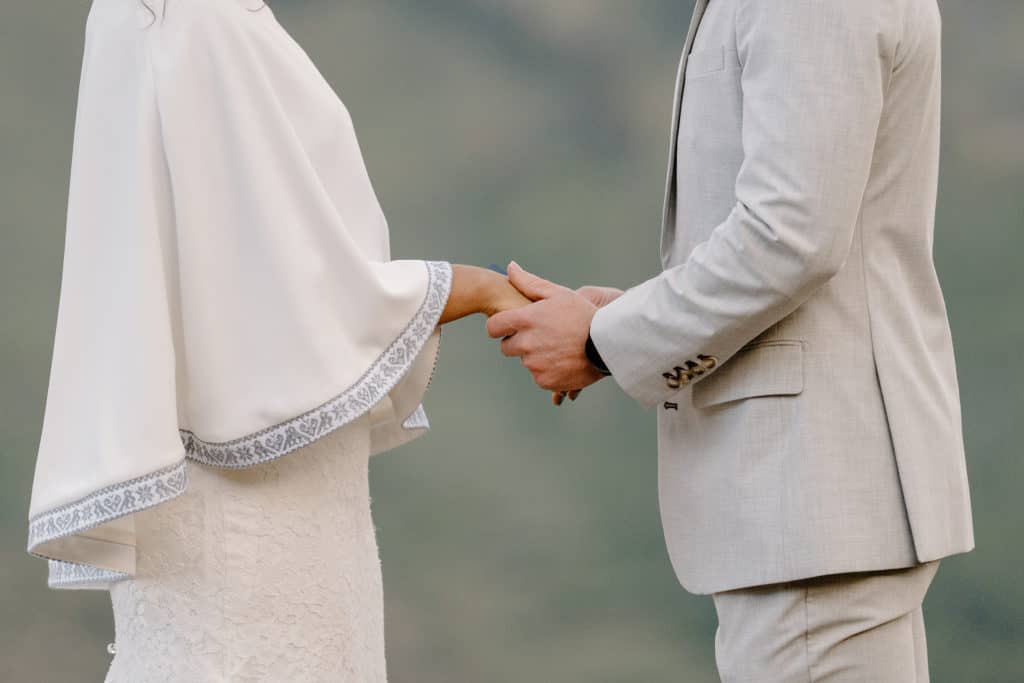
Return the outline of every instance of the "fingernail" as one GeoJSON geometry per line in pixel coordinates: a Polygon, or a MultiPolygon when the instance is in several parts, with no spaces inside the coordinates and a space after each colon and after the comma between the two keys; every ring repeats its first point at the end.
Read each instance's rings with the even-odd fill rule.
{"type": "Polygon", "coordinates": [[[511,260],[509,264],[509,268],[515,267],[516,268],[521,268],[521,267],[515,260],[511,260]]]}

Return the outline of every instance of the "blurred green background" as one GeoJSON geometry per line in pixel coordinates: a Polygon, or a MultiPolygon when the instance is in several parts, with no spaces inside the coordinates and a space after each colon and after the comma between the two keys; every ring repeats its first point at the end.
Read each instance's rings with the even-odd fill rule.
{"type": "MultiPolygon", "coordinates": [[[[501,357],[477,318],[446,331],[439,368],[426,403],[435,429],[425,439],[372,461],[371,481],[385,573],[390,676],[395,683],[715,681],[713,654],[714,611],[708,599],[686,595],[671,573],[657,512],[654,420],[607,381],[558,411],[515,363],[501,357]]],[[[372,177],[391,224],[394,255],[485,264],[510,259],[569,284],[633,285],[655,273],[671,84],[693,2],[665,0],[270,0],[278,17],[316,61],[352,111],[372,177]]],[[[936,254],[956,340],[977,531],[977,551],[945,562],[926,601],[933,682],[1024,681],[1024,601],[1022,523],[1024,354],[1022,250],[1024,246],[1024,4],[1019,0],[941,1],[944,18],[944,143],[936,254]]],[[[25,554],[26,518],[57,308],[68,171],[86,2],[5,0],[0,8],[0,551],[0,681],[101,681],[113,625],[106,592],[51,592],[45,588],[45,564],[25,554]]]]}

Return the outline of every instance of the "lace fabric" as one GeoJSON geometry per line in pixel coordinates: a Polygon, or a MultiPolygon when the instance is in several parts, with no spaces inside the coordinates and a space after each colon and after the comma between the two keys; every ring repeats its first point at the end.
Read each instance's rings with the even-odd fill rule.
{"type": "Polygon", "coordinates": [[[385,681],[382,581],[368,488],[370,424],[366,416],[293,453],[246,469],[222,470],[187,461],[190,486],[182,496],[138,513],[139,537],[136,578],[112,584],[110,591],[115,620],[116,651],[105,682],[110,683],[183,682],[328,681],[376,683],[385,681]]]}

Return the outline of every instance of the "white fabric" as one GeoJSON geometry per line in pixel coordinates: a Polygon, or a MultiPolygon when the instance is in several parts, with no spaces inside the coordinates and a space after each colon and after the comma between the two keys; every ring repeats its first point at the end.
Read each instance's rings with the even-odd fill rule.
{"type": "Polygon", "coordinates": [[[939,155],[941,24],[936,0],[698,0],[679,71],[662,239],[664,272],[633,288],[596,314],[591,331],[597,347],[622,388],[646,407],[659,406],[660,499],[669,554],[684,587],[704,593],[834,573],[899,568],[970,550],[974,543],[953,343],[932,253],[939,155]]]}
{"type": "Polygon", "coordinates": [[[285,455],[370,412],[374,454],[422,434],[427,423],[419,403],[431,375],[439,339],[438,321],[450,289],[449,264],[390,260],[387,224],[368,177],[349,113],[310,60],[277,22],[269,6],[253,12],[242,0],[173,0],[143,4],[136,0],[96,0],[89,14],[76,125],[62,289],[48,399],[30,507],[29,552],[52,559],[51,586],[102,588],[133,573],[136,537],[132,513],[182,494],[187,484],[185,457],[217,467],[248,467],[285,455]]]}
{"type": "Polygon", "coordinates": [[[182,496],[135,515],[139,536],[136,578],[113,584],[110,590],[115,630],[115,654],[105,680],[109,683],[322,682],[383,683],[386,679],[382,576],[368,489],[369,424],[364,417],[289,456],[244,469],[222,470],[188,460],[189,488],[182,496]]]}

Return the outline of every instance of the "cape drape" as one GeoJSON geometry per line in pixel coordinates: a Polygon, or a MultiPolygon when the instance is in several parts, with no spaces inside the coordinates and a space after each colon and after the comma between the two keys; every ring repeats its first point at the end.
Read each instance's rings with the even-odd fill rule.
{"type": "Polygon", "coordinates": [[[428,425],[420,402],[433,370],[440,336],[438,322],[450,290],[449,263],[390,259],[388,228],[368,176],[348,111],[305,53],[281,27],[268,6],[254,12],[243,0],[148,0],[95,0],[89,14],[74,139],[61,293],[48,395],[29,513],[29,553],[49,559],[51,588],[102,588],[134,575],[136,538],[133,513],[179,496],[187,488],[186,457],[208,467],[248,467],[288,454],[369,412],[374,454],[421,435],[428,425]]]}

